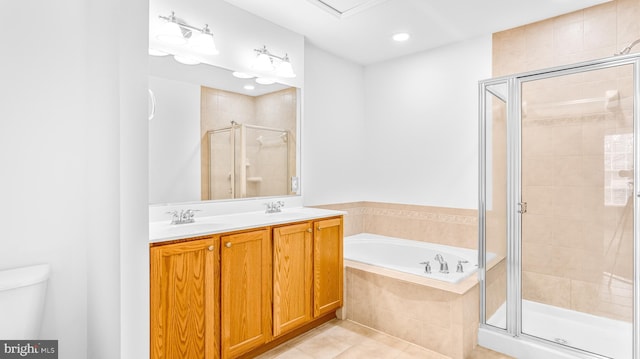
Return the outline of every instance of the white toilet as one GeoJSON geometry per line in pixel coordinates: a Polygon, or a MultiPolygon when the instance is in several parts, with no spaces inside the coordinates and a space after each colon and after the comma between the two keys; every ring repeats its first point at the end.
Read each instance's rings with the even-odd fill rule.
{"type": "Polygon", "coordinates": [[[4,270],[0,270],[0,319],[0,339],[9,340],[27,340],[38,339],[41,325],[46,293],[47,282],[50,272],[50,264],[41,264],[32,266],[4,270]]]}

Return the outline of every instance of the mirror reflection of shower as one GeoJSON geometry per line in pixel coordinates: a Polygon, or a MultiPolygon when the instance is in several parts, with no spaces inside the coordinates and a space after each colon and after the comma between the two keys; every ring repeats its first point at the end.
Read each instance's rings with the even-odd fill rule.
{"type": "Polygon", "coordinates": [[[285,194],[290,194],[289,181],[292,171],[291,147],[289,142],[290,130],[240,123],[231,120],[231,126],[217,129],[208,132],[210,152],[209,162],[210,184],[210,199],[222,199],[273,196],[285,194]]]}

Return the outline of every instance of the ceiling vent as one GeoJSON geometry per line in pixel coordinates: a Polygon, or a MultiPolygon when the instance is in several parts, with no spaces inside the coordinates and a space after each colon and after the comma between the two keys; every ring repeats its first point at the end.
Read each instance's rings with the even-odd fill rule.
{"type": "Polygon", "coordinates": [[[307,0],[340,19],[348,17],[361,12],[388,0],[307,0]]]}

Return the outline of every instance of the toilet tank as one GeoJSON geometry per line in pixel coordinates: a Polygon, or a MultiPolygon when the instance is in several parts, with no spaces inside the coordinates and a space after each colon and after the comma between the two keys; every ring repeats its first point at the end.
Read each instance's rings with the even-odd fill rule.
{"type": "Polygon", "coordinates": [[[0,339],[11,340],[21,340],[38,339],[42,320],[47,284],[50,272],[50,266],[45,264],[11,269],[0,270],[0,319],[0,339]]]}

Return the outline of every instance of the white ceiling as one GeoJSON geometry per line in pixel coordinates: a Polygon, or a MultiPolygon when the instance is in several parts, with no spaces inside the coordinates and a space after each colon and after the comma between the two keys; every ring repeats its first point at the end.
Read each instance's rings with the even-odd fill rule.
{"type": "Polygon", "coordinates": [[[603,0],[380,0],[224,0],[229,3],[293,31],[302,34],[314,45],[339,56],[363,65],[370,64],[519,26],[609,1],[603,0]],[[390,37],[397,32],[408,32],[413,36],[406,43],[395,43],[390,37]]]}

